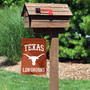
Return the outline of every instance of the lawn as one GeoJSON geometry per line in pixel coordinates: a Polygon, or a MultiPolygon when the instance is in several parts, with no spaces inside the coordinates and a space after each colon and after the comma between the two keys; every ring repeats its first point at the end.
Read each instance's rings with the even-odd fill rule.
{"type": "MultiPolygon", "coordinates": [[[[38,77],[29,75],[23,75],[16,73],[10,72],[0,69],[0,90],[49,90],[49,78],[38,77]]],[[[59,90],[90,90],[90,80],[59,80],[59,90]]]]}

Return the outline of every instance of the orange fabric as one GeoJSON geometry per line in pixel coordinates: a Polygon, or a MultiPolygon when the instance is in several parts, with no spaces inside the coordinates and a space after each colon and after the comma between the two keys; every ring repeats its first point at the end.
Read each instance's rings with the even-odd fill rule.
{"type": "Polygon", "coordinates": [[[41,75],[42,74],[46,74],[46,39],[41,39],[37,38],[33,39],[35,38],[31,39],[22,39],[21,42],[22,54],[21,69],[21,74],[29,74],[27,75],[32,74],[41,75]]]}

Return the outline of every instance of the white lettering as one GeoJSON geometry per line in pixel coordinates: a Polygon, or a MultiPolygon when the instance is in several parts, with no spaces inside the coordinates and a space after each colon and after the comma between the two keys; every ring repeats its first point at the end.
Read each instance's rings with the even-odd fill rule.
{"type": "Polygon", "coordinates": [[[44,45],[41,45],[41,51],[44,51],[44,45]]]}
{"type": "Polygon", "coordinates": [[[38,44],[26,44],[25,46],[24,44],[25,50],[26,51],[33,51],[31,50],[38,51],[44,51],[44,45],[40,44],[42,45],[38,44]]]}
{"type": "Polygon", "coordinates": [[[29,45],[24,45],[25,49],[26,52],[27,50],[27,46],[29,45]]]}
{"type": "Polygon", "coordinates": [[[45,72],[45,68],[23,68],[23,72],[45,72]]]}

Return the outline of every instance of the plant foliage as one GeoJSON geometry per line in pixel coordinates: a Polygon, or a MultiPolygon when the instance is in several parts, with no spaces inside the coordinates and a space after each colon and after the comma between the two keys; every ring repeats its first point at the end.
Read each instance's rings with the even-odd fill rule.
{"type": "Polygon", "coordinates": [[[20,60],[21,56],[21,39],[24,38],[33,38],[36,36],[32,34],[30,30],[31,29],[24,29],[24,21],[22,17],[21,16],[21,11],[22,9],[18,7],[15,7],[11,9],[9,8],[5,8],[0,10],[0,18],[1,16],[0,21],[0,54],[2,55],[6,55],[11,61],[12,59],[12,62],[20,60]]]}
{"type": "MultiPolygon", "coordinates": [[[[59,34],[59,43],[60,41],[59,50],[60,50],[59,57],[61,58],[78,59],[83,59],[89,57],[90,57],[90,25],[90,1],[88,0],[47,0],[49,1],[45,0],[1,0],[0,3],[2,6],[6,6],[13,7],[16,5],[22,5],[26,2],[29,2],[34,3],[32,2],[39,3],[66,3],[68,4],[71,11],[72,11],[73,15],[74,16],[70,17],[70,27],[65,29],[66,33],[64,34],[59,34]],[[86,36],[88,35],[89,37],[86,36]]],[[[0,34],[4,36],[5,37],[1,37],[1,41],[2,39],[4,42],[0,42],[0,45],[3,45],[6,47],[10,43],[12,44],[7,47],[5,52],[2,47],[2,46],[0,47],[1,49],[2,50],[0,52],[5,53],[6,56],[8,52],[9,54],[11,50],[12,55],[14,55],[16,51],[14,53],[12,48],[19,50],[17,47],[18,45],[20,48],[20,40],[23,36],[30,38],[30,33],[32,38],[33,36],[27,29],[27,33],[26,31],[23,26],[24,26],[24,23],[22,18],[20,18],[20,14],[21,12],[17,9],[16,11],[12,9],[12,11],[6,10],[0,10],[0,27],[1,32],[0,34]],[[12,38],[12,34],[14,37],[16,38],[12,38]],[[9,42],[3,43],[6,41],[7,41],[9,42]],[[17,44],[17,40],[19,41],[17,44]],[[6,33],[7,31],[7,35],[6,33]],[[11,40],[9,41],[7,40],[11,40]],[[19,34],[16,34],[17,33],[19,34]],[[15,42],[12,42],[13,41],[15,42]]],[[[49,52],[49,41],[47,41],[47,52],[49,52]]],[[[21,53],[18,50],[17,55],[21,53]]],[[[50,36],[45,36],[45,38],[48,38],[50,36]]]]}

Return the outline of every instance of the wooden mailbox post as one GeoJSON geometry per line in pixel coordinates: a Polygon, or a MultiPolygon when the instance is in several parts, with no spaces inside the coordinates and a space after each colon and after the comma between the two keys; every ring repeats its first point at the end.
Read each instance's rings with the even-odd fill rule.
{"type": "Polygon", "coordinates": [[[73,15],[72,14],[67,4],[56,4],[40,3],[25,3],[24,6],[21,16],[24,16],[25,23],[24,27],[27,28],[31,28],[31,30],[33,33],[40,34],[40,33],[45,34],[49,34],[51,38],[50,43],[50,90],[59,90],[59,80],[58,80],[59,78],[58,71],[59,51],[59,43],[58,34],[60,33],[64,33],[64,31],[65,33],[64,28],[69,27],[69,17],[73,15]]]}

